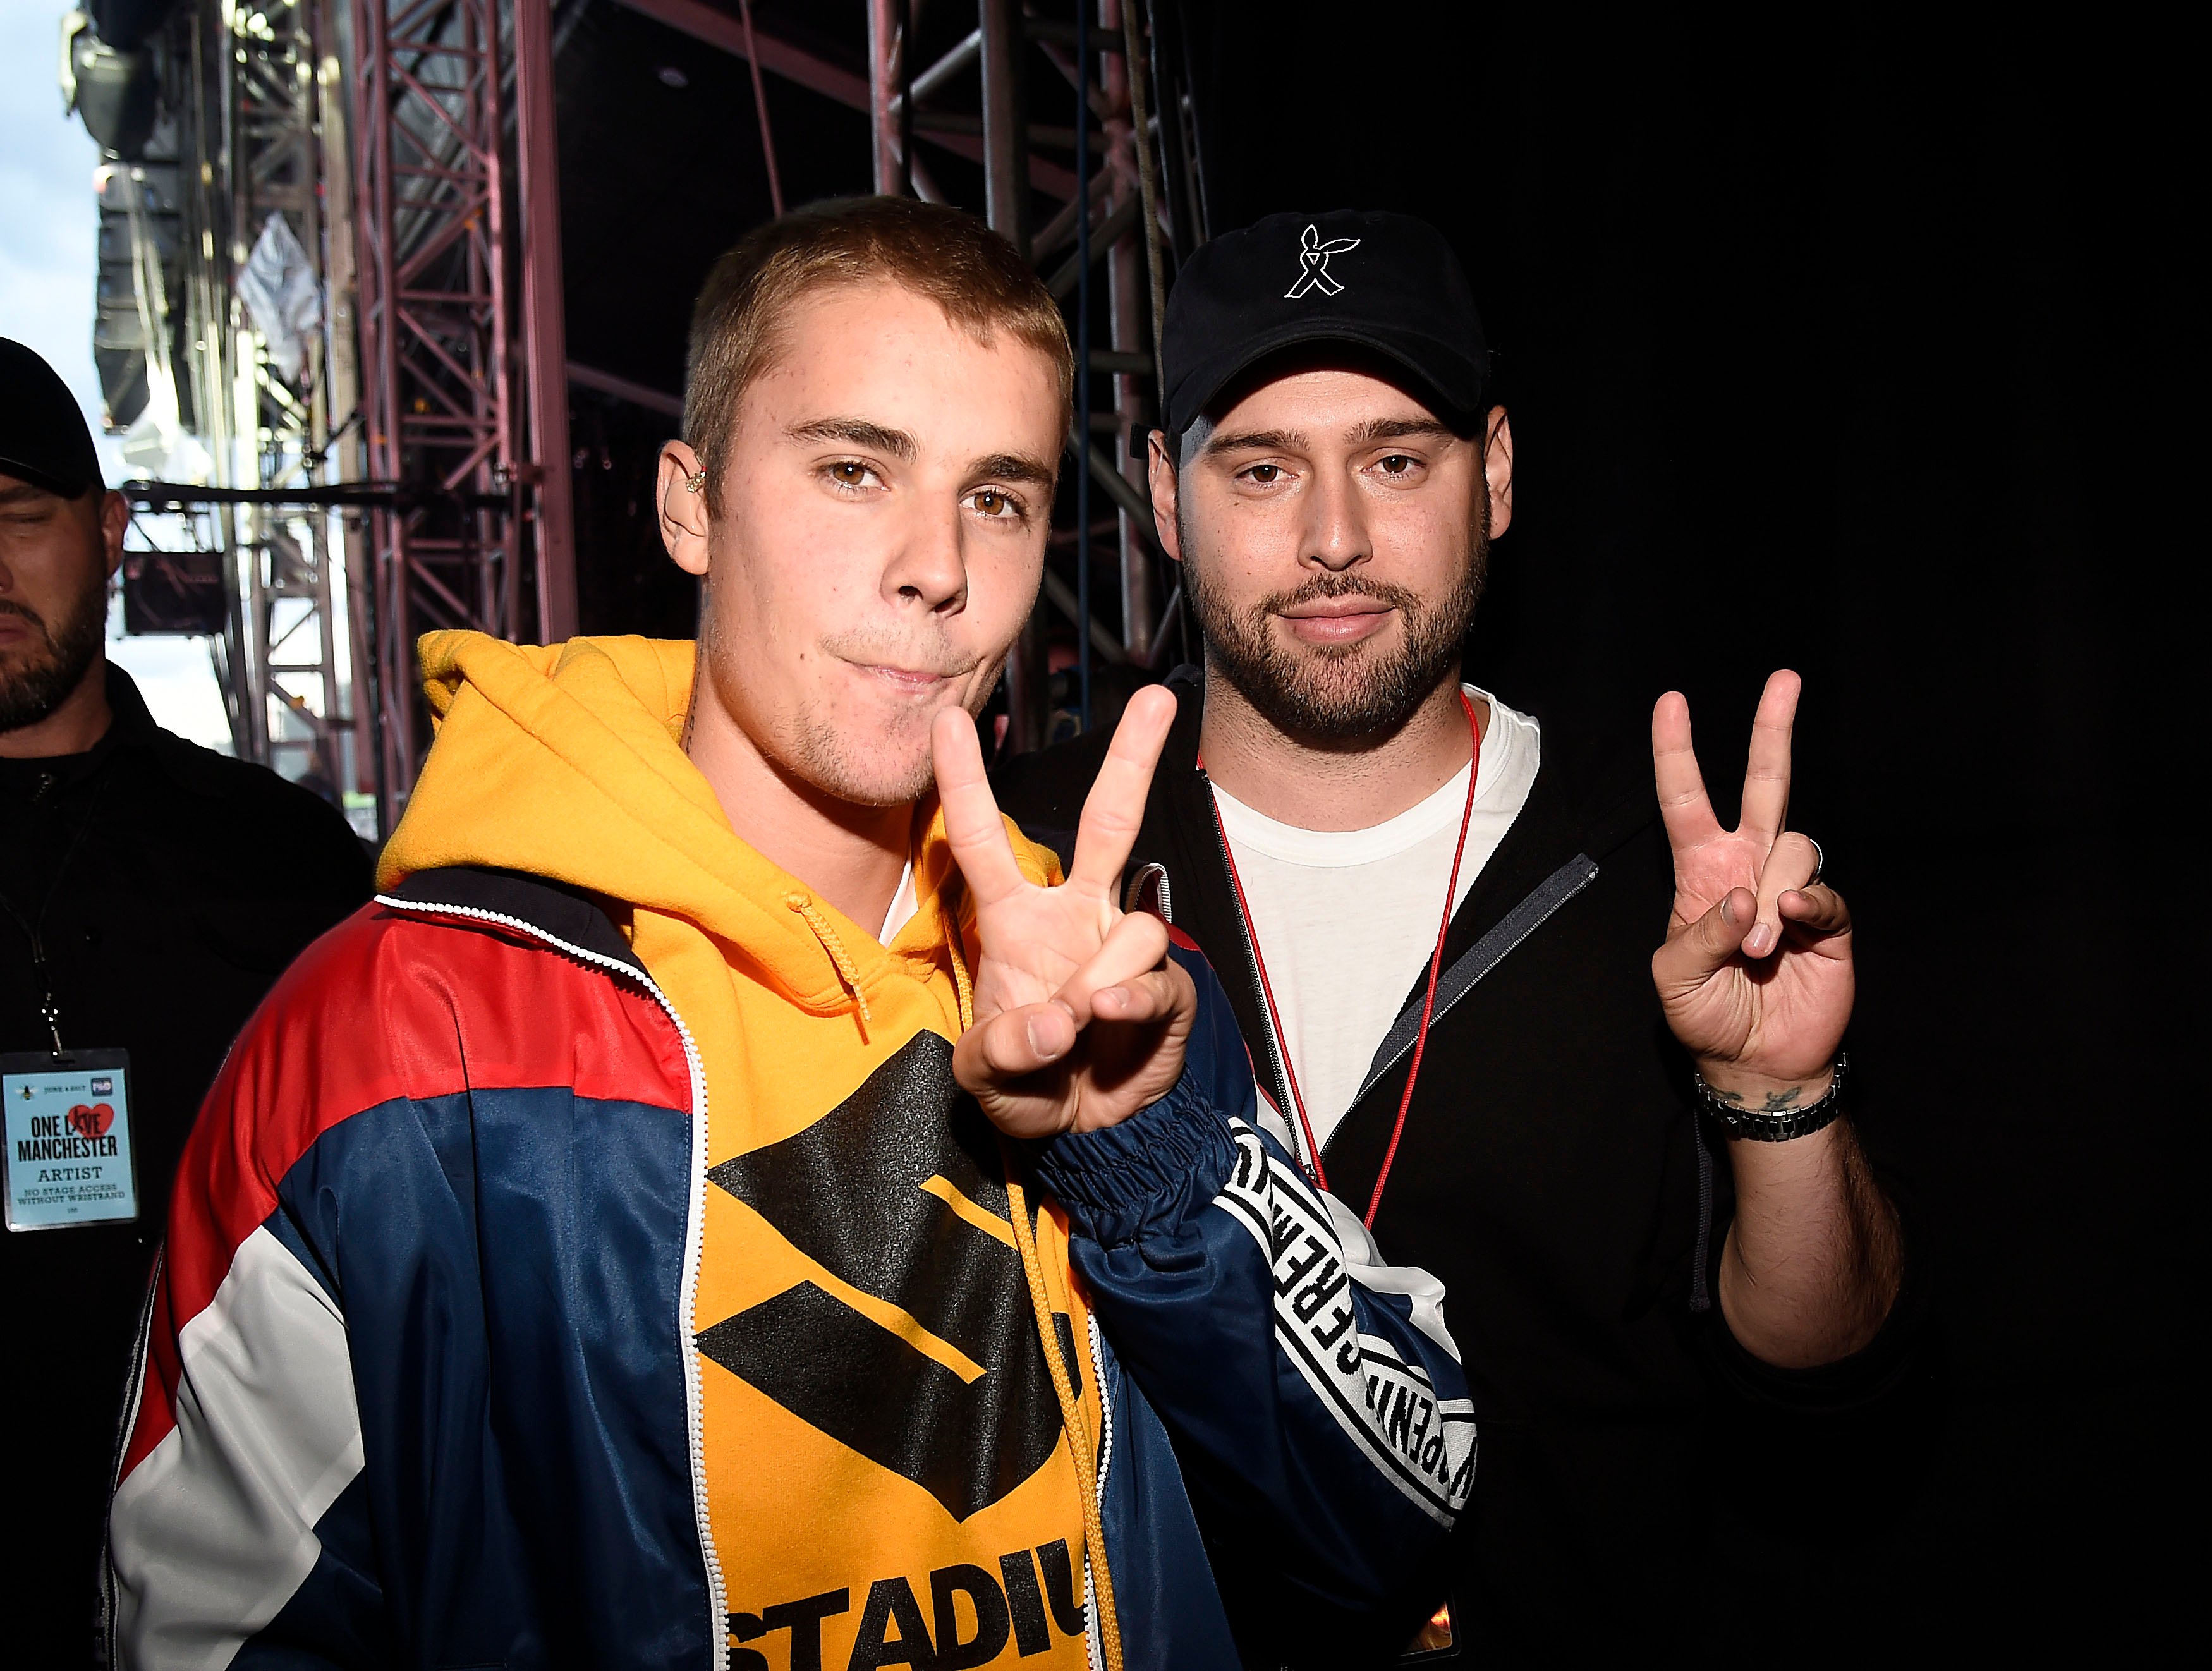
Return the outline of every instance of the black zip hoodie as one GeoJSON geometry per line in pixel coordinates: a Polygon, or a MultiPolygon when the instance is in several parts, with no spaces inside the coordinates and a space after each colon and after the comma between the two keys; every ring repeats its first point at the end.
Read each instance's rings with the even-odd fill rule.
{"type": "MultiPolygon", "coordinates": [[[[1717,1258],[1734,1207],[1721,1141],[1694,1114],[1689,1064],[1666,1030],[1649,973],[1672,899],[1671,864],[1640,736],[1604,738],[1547,723],[1530,799],[1453,917],[1425,1064],[1374,1230],[1386,1256],[1437,1274],[1474,1388],[1480,1446],[1474,1507],[1454,1540],[1448,1574],[1409,1576],[1407,1607],[1419,1618],[1448,1595],[1461,1656],[1492,1663],[1559,1663],[1598,1651],[1695,1642],[1721,1634],[1713,1568],[1738,1565],[1747,1534],[1768,1555],[1853,1518],[1849,1501],[1869,1489],[1866,1413],[1897,1404],[1926,1311],[1917,1273],[1876,1342],[1847,1363],[1794,1374],[1760,1364],[1734,1342],[1715,1302],[1717,1258]]],[[[1180,703],[1129,866],[1132,887],[1160,887],[1171,920],[1207,953],[1234,1005],[1263,1091],[1290,1107],[1197,753],[1203,690],[1195,668],[1170,678],[1180,703]]],[[[1322,1151],[1332,1190],[1357,1211],[1366,1207],[1395,1118],[1426,985],[1425,967],[1357,1097],[1322,1151]]],[[[995,783],[1003,810],[1067,860],[1081,806],[1109,738],[1103,731],[1002,767],[995,783]]],[[[1240,1569],[1234,1528],[1207,1528],[1248,1666],[1301,1663],[1298,1622],[1240,1569]]],[[[1405,1642],[1404,1619],[1377,1622],[1405,1642]]]]}

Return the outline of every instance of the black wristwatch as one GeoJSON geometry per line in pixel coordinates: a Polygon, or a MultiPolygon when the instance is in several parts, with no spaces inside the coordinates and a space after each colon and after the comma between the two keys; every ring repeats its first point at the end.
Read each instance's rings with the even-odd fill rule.
{"type": "Polygon", "coordinates": [[[1693,1075],[1700,1106],[1732,1137],[1765,1142],[1782,1142],[1811,1134],[1831,1124],[1843,1111],[1842,1094],[1847,1071],[1847,1055],[1840,1051],[1836,1057],[1831,1085],[1819,1099],[1804,1106],[1757,1110],[1722,1097],[1698,1075],[1693,1075]]]}

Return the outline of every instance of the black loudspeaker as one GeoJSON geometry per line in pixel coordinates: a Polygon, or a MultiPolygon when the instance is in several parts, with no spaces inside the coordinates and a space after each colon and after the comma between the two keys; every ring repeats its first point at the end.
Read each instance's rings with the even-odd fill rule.
{"type": "Polygon", "coordinates": [[[124,623],[126,635],[217,635],[224,631],[228,600],[222,554],[214,552],[135,552],[126,555],[123,567],[124,623]]]}

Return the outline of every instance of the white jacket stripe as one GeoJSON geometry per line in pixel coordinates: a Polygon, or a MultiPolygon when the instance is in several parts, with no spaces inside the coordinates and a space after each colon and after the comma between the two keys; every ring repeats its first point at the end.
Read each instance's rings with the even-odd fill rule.
{"type": "Polygon", "coordinates": [[[240,1244],[212,1301],[181,1330],[181,1372],[173,1430],[118,1484],[110,1518],[110,1559],[115,1580],[117,1639],[125,1667],[213,1670],[228,1665],[247,1638],[273,1619],[313,1570],[321,1551],[314,1527],[363,1465],[362,1439],[351,1375],[346,1325],[334,1302],[290,1250],[264,1226],[240,1244]]]}

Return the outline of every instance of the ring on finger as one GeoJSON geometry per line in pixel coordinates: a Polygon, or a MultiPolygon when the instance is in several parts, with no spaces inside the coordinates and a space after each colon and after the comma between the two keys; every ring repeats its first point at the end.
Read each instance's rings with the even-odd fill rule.
{"type": "Polygon", "coordinates": [[[1804,837],[1814,848],[1815,862],[1811,874],[1801,886],[1808,889],[1820,883],[1825,864],[1825,854],[1820,843],[1808,835],[1804,837]]]}

